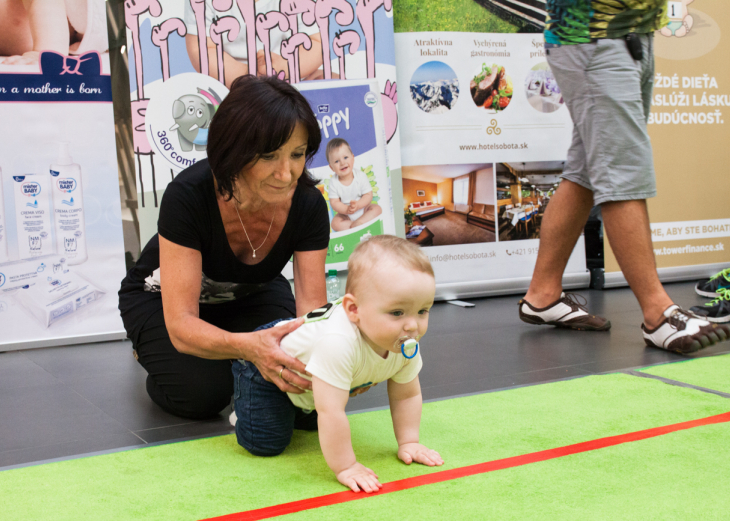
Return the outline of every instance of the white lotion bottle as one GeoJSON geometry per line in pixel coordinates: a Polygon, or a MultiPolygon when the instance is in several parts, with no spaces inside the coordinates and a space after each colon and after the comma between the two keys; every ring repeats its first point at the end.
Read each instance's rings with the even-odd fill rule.
{"type": "Polygon", "coordinates": [[[8,261],[9,259],[7,233],[7,223],[5,215],[5,202],[3,192],[3,183],[2,168],[0,168],[0,264],[8,261]]]}
{"type": "Polygon", "coordinates": [[[20,259],[28,259],[55,253],[55,248],[51,236],[52,221],[51,214],[50,177],[46,174],[26,174],[13,177],[13,186],[17,232],[18,251],[20,259]]]}
{"type": "Polygon", "coordinates": [[[81,168],[78,164],[74,163],[69,153],[68,142],[61,142],[59,146],[58,158],[50,167],[54,212],[54,221],[57,253],[65,257],[68,265],[79,265],[88,259],[86,236],[81,168]]]}

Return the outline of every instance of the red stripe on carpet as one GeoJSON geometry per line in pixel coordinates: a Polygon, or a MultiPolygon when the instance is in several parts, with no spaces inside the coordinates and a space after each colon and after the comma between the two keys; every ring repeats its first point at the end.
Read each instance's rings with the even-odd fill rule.
{"type": "Polygon", "coordinates": [[[730,422],[730,412],[710,417],[608,437],[527,454],[404,479],[384,484],[380,491],[372,493],[345,491],[331,494],[213,518],[203,521],[255,521],[326,506],[373,497],[412,488],[460,478],[534,463],[655,437],[670,433],[707,425],[730,422]]]}

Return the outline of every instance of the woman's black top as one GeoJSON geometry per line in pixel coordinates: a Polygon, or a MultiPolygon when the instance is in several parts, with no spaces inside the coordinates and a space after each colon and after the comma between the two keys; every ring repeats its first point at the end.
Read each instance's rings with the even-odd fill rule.
{"type": "MultiPolygon", "coordinates": [[[[278,239],[269,253],[260,263],[253,265],[244,264],[234,254],[228,242],[217,201],[212,172],[206,159],[182,171],[167,187],[161,202],[158,223],[158,234],[176,244],[200,251],[202,255],[201,305],[234,305],[236,300],[258,290],[276,278],[296,251],[322,250],[328,246],[330,227],[326,202],[317,188],[300,186],[296,188],[287,220],[278,239]]],[[[149,314],[161,306],[159,279],[159,240],[156,234],[144,248],[136,265],[128,272],[121,285],[119,306],[127,331],[131,335],[130,327],[141,327],[149,314]]]]}

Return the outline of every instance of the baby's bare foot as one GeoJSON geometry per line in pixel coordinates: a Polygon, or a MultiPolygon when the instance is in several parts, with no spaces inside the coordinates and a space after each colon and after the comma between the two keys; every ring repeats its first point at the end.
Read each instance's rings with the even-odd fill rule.
{"type": "Polygon", "coordinates": [[[36,51],[28,51],[22,55],[11,56],[0,61],[3,65],[31,65],[38,64],[39,58],[40,53],[36,51]]]}

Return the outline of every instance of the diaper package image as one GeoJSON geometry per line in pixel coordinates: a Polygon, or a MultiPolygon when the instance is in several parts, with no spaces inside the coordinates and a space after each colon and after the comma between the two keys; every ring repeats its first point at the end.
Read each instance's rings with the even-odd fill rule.
{"type": "Polygon", "coordinates": [[[103,297],[105,293],[94,285],[75,273],[68,271],[64,273],[50,274],[45,277],[39,277],[35,284],[22,288],[14,294],[15,299],[28,311],[47,327],[63,318],[73,314],[97,301],[103,297]]]}
{"type": "Polygon", "coordinates": [[[53,254],[35,258],[36,259],[23,260],[0,264],[0,294],[5,293],[9,293],[27,286],[35,284],[39,279],[44,281],[46,276],[65,274],[68,270],[65,257],[53,254]]]}

